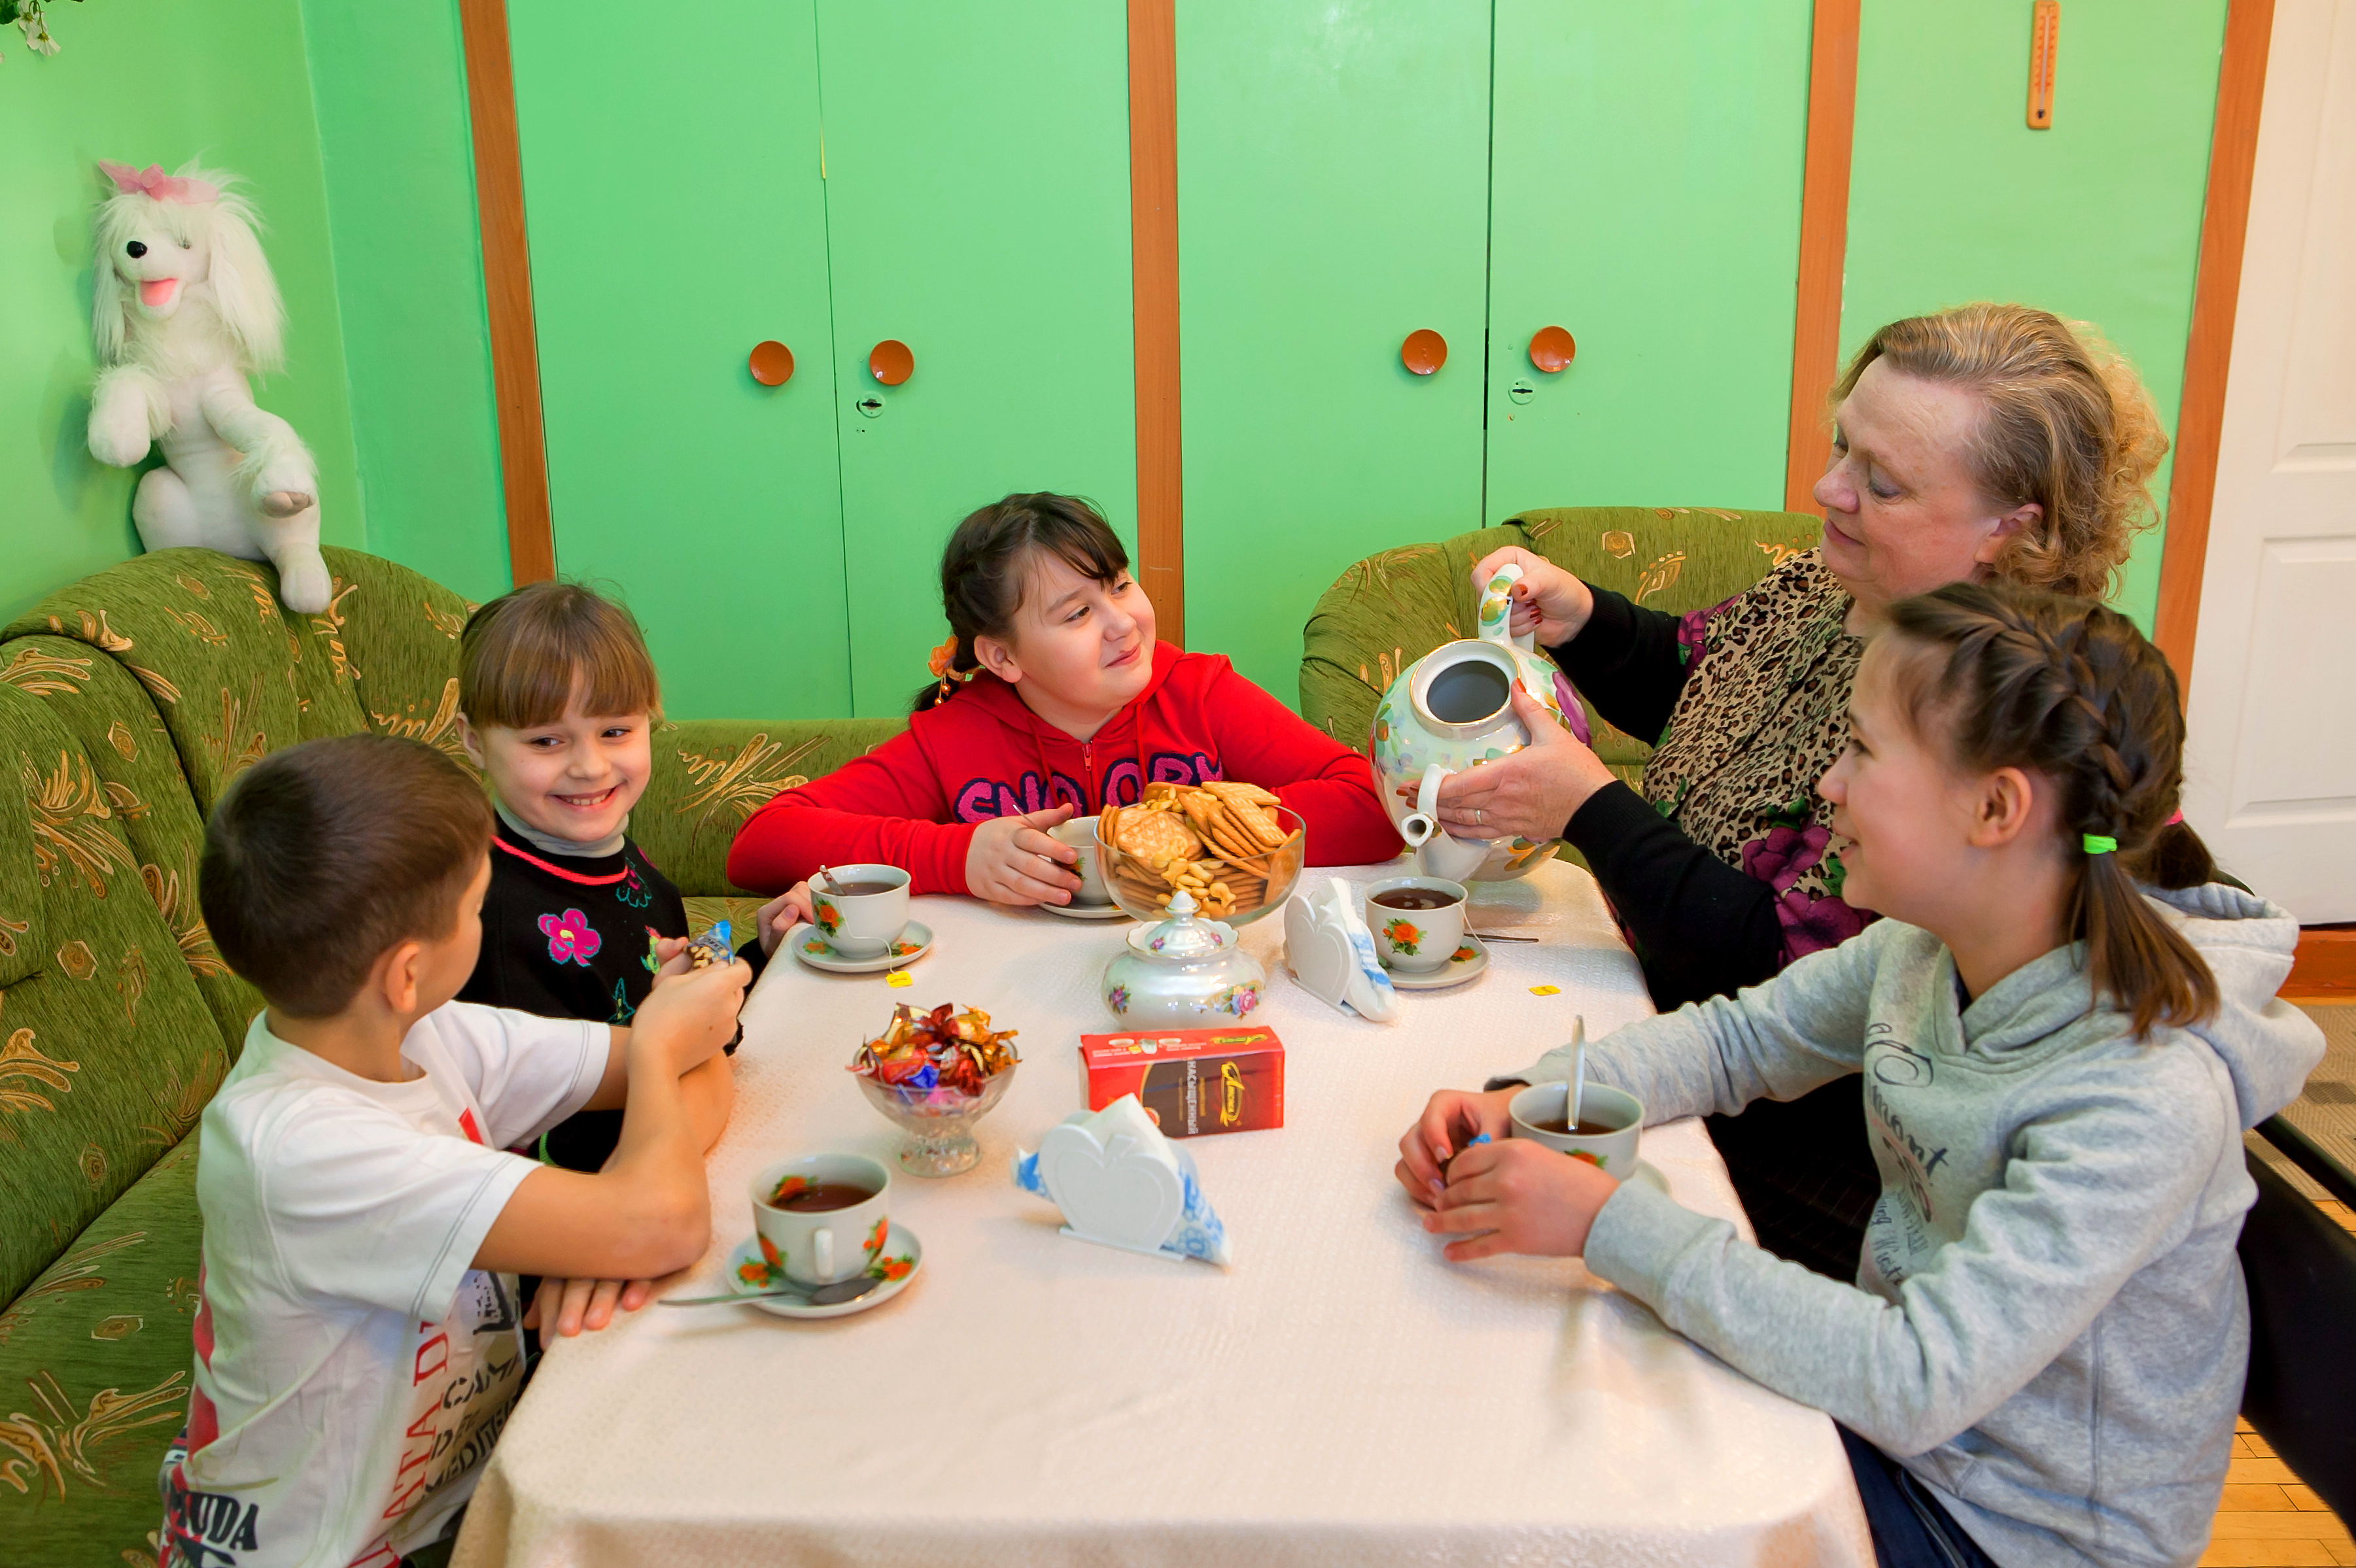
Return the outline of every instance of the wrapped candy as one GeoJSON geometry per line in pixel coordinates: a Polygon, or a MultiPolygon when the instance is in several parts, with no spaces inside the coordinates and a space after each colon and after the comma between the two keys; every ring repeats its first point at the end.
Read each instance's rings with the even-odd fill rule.
{"type": "Polygon", "coordinates": [[[690,941],[687,951],[692,967],[698,969],[732,963],[734,956],[731,922],[723,920],[717,922],[704,933],[690,941]]]}
{"type": "Polygon", "coordinates": [[[989,1081],[1021,1060],[1010,1043],[1019,1030],[991,1030],[990,1015],[974,1008],[958,1011],[954,1003],[946,1003],[925,1012],[899,1004],[884,1034],[862,1045],[849,1067],[851,1072],[898,1090],[907,1099],[969,1098],[980,1094],[989,1081]]]}

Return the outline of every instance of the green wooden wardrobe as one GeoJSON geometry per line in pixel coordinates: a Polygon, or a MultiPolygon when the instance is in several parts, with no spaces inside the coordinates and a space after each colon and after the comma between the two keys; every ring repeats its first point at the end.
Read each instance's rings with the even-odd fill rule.
{"type": "MultiPolygon", "coordinates": [[[[963,513],[1013,488],[1087,494],[1133,544],[1136,495],[1126,9],[1120,0],[717,0],[660,15],[604,0],[508,0],[558,568],[619,584],[647,627],[676,715],[873,716],[903,711],[942,635],[936,576],[940,541],[963,513]],[[793,374],[767,387],[747,367],[757,343],[784,344],[793,374]]],[[[1647,503],[1771,507],[1781,504],[1805,123],[1810,7],[1805,0],[1176,0],[1179,297],[1188,645],[1219,652],[1290,703],[1308,609],[1343,567],[1381,548],[1445,537],[1538,505],[1647,503]],[[1568,366],[1533,364],[1532,336],[1554,325],[1576,342],[1568,366]],[[1415,332],[1444,340],[1445,363],[1419,376],[1401,358],[1415,332]]]]}

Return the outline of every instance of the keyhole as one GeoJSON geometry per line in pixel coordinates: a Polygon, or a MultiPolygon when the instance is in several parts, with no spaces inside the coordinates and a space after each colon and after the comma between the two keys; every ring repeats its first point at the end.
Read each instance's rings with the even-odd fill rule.
{"type": "Polygon", "coordinates": [[[884,401],[880,396],[870,394],[857,400],[855,406],[863,416],[872,419],[880,416],[884,408],[884,401]]]}

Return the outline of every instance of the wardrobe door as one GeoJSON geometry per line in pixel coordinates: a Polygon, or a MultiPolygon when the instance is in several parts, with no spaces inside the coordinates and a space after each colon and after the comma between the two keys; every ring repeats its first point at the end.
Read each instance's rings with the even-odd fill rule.
{"type": "MultiPolygon", "coordinates": [[[[616,583],[647,631],[671,717],[818,718],[849,713],[850,682],[813,16],[809,0],[712,0],[660,13],[615,0],[508,0],[556,556],[560,571],[616,583]],[[755,349],[782,344],[792,373],[775,386],[755,379],[755,349]]],[[[787,362],[774,347],[758,355],[760,372],[774,380],[787,362]]]]}
{"type": "Polygon", "coordinates": [[[1589,0],[1495,0],[1494,141],[1492,176],[1486,517],[1494,522],[1537,506],[1642,504],[1777,508],[1783,490],[1812,15],[1809,0],[1649,0],[1639,5],[1589,0]]]}
{"type": "Polygon", "coordinates": [[[1351,563],[1386,547],[1437,539],[1480,525],[1491,0],[1188,0],[1176,15],[1181,345],[1187,631],[1192,646],[1228,654],[1246,675],[1289,703],[1296,702],[1302,628],[1318,595],[1351,563]]]}
{"type": "Polygon", "coordinates": [[[861,715],[901,714],[926,676],[926,654],[947,633],[937,604],[938,560],[947,534],[964,515],[1012,491],[1056,490],[1089,496],[1134,547],[1135,477],[1125,16],[1108,0],[930,0],[924,5],[818,0],[836,361],[834,388],[841,440],[854,709],[861,715]]]}

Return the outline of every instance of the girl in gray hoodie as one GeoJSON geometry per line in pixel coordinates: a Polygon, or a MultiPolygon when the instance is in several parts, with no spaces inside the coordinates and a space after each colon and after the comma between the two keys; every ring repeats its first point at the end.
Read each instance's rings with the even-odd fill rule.
{"type": "Polygon", "coordinates": [[[1818,785],[1835,807],[1848,901],[1886,917],[1842,946],[1802,959],[1767,983],[1626,1028],[1589,1050],[1589,1073],[1636,1094],[1652,1123],[1794,1098],[1842,1074],[1863,1073],[1868,1129],[1883,1183],[1853,1285],[1843,1285],[1740,1241],[1730,1225],[1508,1133],[1507,1102],[1519,1084],[1567,1077],[1562,1051],[1477,1093],[1442,1092],[1402,1140],[1398,1176],[1454,1260],[1513,1252],[1575,1256],[1722,1360],[1839,1422],[1884,1563],[2190,1564],[2201,1554],[2225,1472],[2247,1357],[2248,1315],[2234,1243],[2254,1195],[2240,1134],[2291,1100],[2323,1050],[2317,1026],[2274,997],[2292,961],[2297,925],[2282,909],[2216,880],[2207,851],[2177,814],[2183,724],[2172,672],[2126,619],[2094,603],[1992,585],[1960,584],[1896,604],[1855,681],[1850,747],[1818,785]]]}

